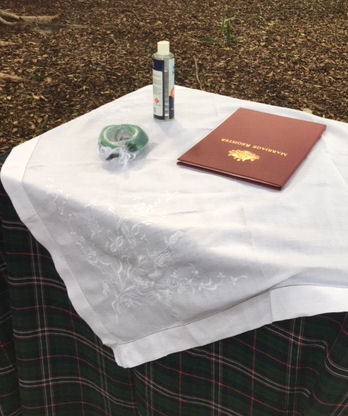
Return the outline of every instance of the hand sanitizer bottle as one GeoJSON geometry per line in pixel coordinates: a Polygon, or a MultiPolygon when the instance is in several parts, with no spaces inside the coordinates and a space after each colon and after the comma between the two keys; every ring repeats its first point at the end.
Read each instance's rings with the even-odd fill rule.
{"type": "Polygon", "coordinates": [[[168,120],[174,118],[174,84],[175,64],[174,55],[170,52],[169,45],[169,41],[161,41],[157,43],[157,52],[153,56],[153,111],[155,119],[168,120]]]}

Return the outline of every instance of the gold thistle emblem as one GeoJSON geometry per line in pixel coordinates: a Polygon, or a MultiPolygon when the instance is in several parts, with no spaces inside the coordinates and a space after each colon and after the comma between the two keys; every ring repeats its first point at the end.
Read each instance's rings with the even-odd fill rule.
{"type": "Polygon", "coordinates": [[[250,161],[252,162],[256,160],[260,159],[260,156],[256,154],[249,151],[243,150],[230,150],[228,154],[228,156],[232,156],[235,160],[239,162],[240,161],[244,162],[245,161],[250,161]]]}

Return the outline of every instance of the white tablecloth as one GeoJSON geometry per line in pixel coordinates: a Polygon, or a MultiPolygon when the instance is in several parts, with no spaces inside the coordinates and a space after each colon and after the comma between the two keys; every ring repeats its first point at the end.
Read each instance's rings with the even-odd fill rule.
{"type": "Polygon", "coordinates": [[[176,118],[166,123],[152,118],[152,86],[147,86],[54,129],[13,149],[1,172],[2,181],[20,217],[37,239],[50,251],[56,267],[66,285],[73,305],[104,343],[112,347],[117,363],[122,366],[131,367],[174,352],[216,341],[279,320],[327,312],[348,311],[348,124],[323,119],[299,111],[240,100],[176,86],[176,118]],[[176,159],[239,107],[247,108],[324,123],[328,129],[282,191],[183,167],[176,164],[176,159]],[[136,123],[148,133],[150,141],[148,151],[125,168],[110,168],[98,158],[96,137],[106,124],[136,123]]]}

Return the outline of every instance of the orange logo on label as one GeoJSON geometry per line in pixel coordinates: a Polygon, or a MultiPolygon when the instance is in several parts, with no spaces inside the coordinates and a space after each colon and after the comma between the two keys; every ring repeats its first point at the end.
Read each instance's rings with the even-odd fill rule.
{"type": "Polygon", "coordinates": [[[158,105],[160,101],[157,97],[156,97],[154,101],[156,105],[157,104],[158,105]]]}

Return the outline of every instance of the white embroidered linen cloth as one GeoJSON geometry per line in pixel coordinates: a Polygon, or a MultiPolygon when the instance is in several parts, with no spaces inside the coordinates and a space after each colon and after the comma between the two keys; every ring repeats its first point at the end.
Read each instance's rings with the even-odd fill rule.
{"type": "Polygon", "coordinates": [[[1,172],[2,181],[21,219],[51,254],[58,272],[66,284],[72,304],[105,344],[112,348],[118,365],[132,367],[168,354],[229,337],[274,321],[321,313],[348,311],[348,125],[294,110],[241,100],[177,86],[175,119],[166,123],[152,118],[152,86],[147,86],[75,119],[13,149],[1,172]],[[200,140],[239,107],[243,107],[327,124],[327,130],[282,191],[176,165],[177,158],[200,140]],[[138,124],[149,136],[150,144],[146,152],[125,167],[108,166],[97,155],[97,138],[104,125],[123,123],[138,124]]]}

